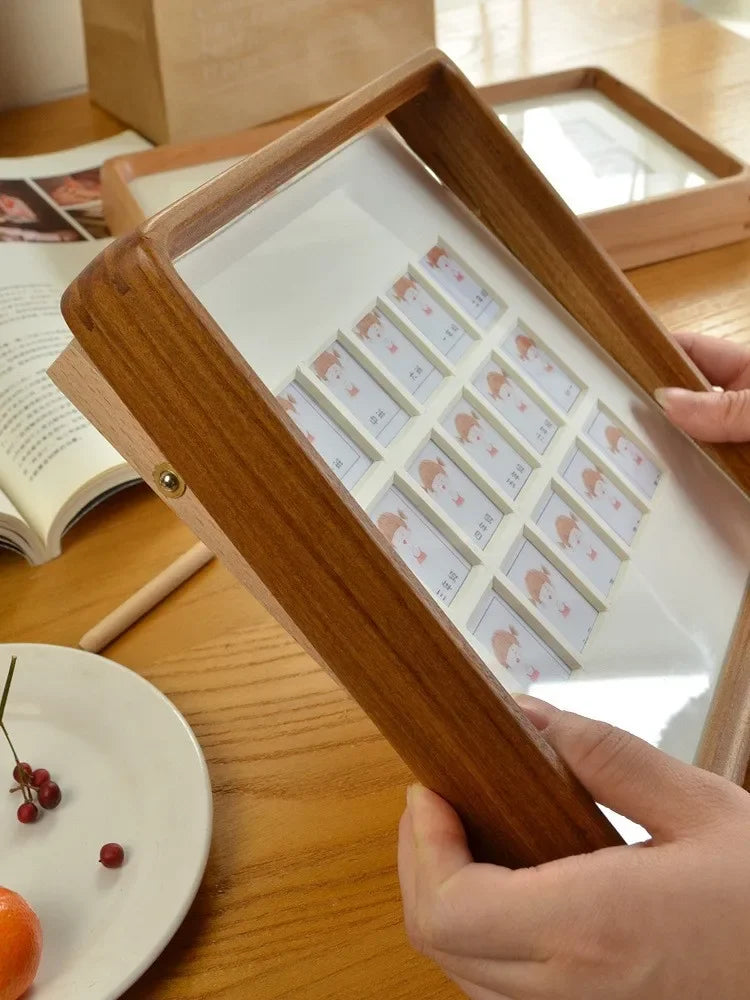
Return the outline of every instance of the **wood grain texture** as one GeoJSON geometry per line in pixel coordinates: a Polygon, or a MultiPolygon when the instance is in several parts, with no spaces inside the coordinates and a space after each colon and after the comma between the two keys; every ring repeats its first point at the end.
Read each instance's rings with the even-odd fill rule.
{"type": "MultiPolygon", "coordinates": [[[[176,279],[163,281],[147,244],[134,235],[111,246],[66,294],[65,313],[88,355],[159,449],[189,484],[190,490],[320,656],[326,662],[418,776],[454,804],[463,817],[479,855],[518,865],[618,842],[619,838],[448,620],[412,583],[386,544],[296,428],[291,430],[278,404],[207,316],[197,316],[176,279]],[[122,296],[133,302],[145,290],[155,314],[129,313],[122,296]],[[200,398],[191,399],[183,386],[203,384],[200,398]],[[241,444],[253,440],[251,452],[241,444]],[[168,409],[158,402],[170,398],[168,409]]],[[[180,512],[181,499],[171,503],[180,512]]]]}
{"type": "Polygon", "coordinates": [[[744,782],[750,760],[750,587],[746,593],[710,709],[707,723],[696,758],[696,764],[740,784],[744,782]]]}
{"type": "MultiPolygon", "coordinates": [[[[583,66],[491,84],[480,88],[483,98],[491,105],[580,89],[595,89],[716,175],[719,180],[702,188],[686,190],[582,216],[589,231],[621,268],[629,269],[746,239],[750,226],[750,168],[730,152],[709,139],[665,107],[601,67],[583,66]]],[[[102,171],[105,214],[115,236],[134,228],[146,219],[128,186],[132,178],[231,156],[254,152],[310,116],[311,112],[226,136],[152,150],[116,159],[102,171]]]]}
{"type": "Polygon", "coordinates": [[[202,542],[197,542],[192,547],[167,566],[132,595],[124,603],[119,605],[81,637],[78,645],[85,651],[98,653],[170,595],[214,558],[212,553],[202,542]]]}
{"type": "Polygon", "coordinates": [[[665,324],[672,330],[686,330],[741,342],[750,342],[750,282],[746,279],[750,271],[750,239],[742,243],[720,248],[637,270],[629,274],[629,278],[639,293],[655,308],[665,324]]]}
{"type": "Polygon", "coordinates": [[[0,155],[8,157],[47,153],[113,136],[128,127],[90,102],[89,95],[81,95],[45,104],[40,107],[29,107],[14,109],[0,114],[0,155]]]}
{"type": "Polygon", "coordinates": [[[102,198],[107,225],[113,235],[121,235],[135,228],[145,220],[143,211],[131,192],[130,185],[135,178],[222,160],[237,156],[250,155],[302,122],[315,113],[315,108],[309,114],[294,116],[254,128],[187,143],[155,147],[136,154],[125,154],[108,160],[101,169],[102,198]]]}
{"type": "MultiPolygon", "coordinates": [[[[125,1000],[233,1000],[251,995],[256,1000],[451,1000],[462,996],[429,963],[410,953],[403,934],[395,873],[395,826],[409,773],[355,703],[290,644],[264,610],[219,561],[215,561],[118,640],[107,654],[149,678],[177,704],[197,731],[209,763],[216,802],[214,844],[205,881],[191,913],[164,954],[125,1000]]],[[[750,148],[750,46],[674,0],[615,0],[605,5],[537,0],[519,6],[488,0],[479,19],[475,4],[453,5],[439,15],[439,36],[479,83],[588,62],[601,64],[654,96],[748,160],[750,148]]],[[[63,557],[34,568],[8,552],[0,552],[0,637],[4,640],[54,642],[74,646],[84,630],[190,545],[193,534],[143,485],[120,494],[79,522],[65,538],[63,557]]],[[[750,241],[632,271],[630,279],[667,326],[743,341],[750,339],[750,241]]],[[[113,134],[122,126],[82,98],[0,115],[0,155],[25,155],[61,148],[113,134]]]]}
{"type": "Polygon", "coordinates": [[[356,998],[449,1000],[460,995],[434,966],[409,948],[401,922],[394,833],[404,804],[403,787],[411,778],[408,770],[345,691],[319,670],[280,627],[266,618],[149,665],[147,675],[188,716],[207,757],[214,794],[215,833],[202,891],[183,928],[151,971],[125,995],[125,1000],[241,1000],[352,1000],[356,998]]]}
{"type": "MultiPolygon", "coordinates": [[[[154,470],[165,464],[163,454],[139,424],[111,387],[100,375],[78,343],[72,341],[49,370],[50,377],[74,399],[79,410],[98,427],[105,436],[118,442],[118,450],[145,482],[154,488],[154,470]]],[[[252,569],[190,490],[186,489],[179,499],[161,494],[161,499],[176,512],[210,550],[221,558],[241,583],[324,669],[328,668],[252,569]]]]}
{"type": "MultiPolygon", "coordinates": [[[[719,180],[704,187],[686,190],[582,216],[587,228],[621,268],[628,269],[745,239],[750,225],[750,168],[660,105],[599,67],[582,67],[504,82],[479,89],[484,99],[491,105],[582,89],[595,89],[715,174],[719,180]]],[[[102,185],[105,214],[111,231],[117,236],[131,230],[146,219],[129,186],[133,178],[254,152],[312,116],[313,111],[278,122],[212,139],[157,148],[115,158],[103,166],[102,185]]]]}
{"type": "MultiPolygon", "coordinates": [[[[299,432],[284,435],[278,409],[266,390],[172,270],[168,257],[185,251],[298,172],[386,114],[410,146],[545,286],[648,391],[668,381],[704,386],[704,381],[653,320],[617,269],[602,254],[507,131],[441,53],[428,53],[336,105],[159,215],[140,232],[107,251],[65,295],[64,314],[96,367],[189,485],[193,493],[324,662],[330,666],[417,773],[457,807],[484,855],[518,865],[573,851],[563,841],[612,836],[568,776],[556,790],[542,742],[520,725],[503,693],[446,619],[403,583],[404,574],[365,517],[306,445],[309,468],[301,461],[299,432]],[[525,782],[512,757],[529,758],[528,770],[542,798],[532,814],[517,806],[525,782]],[[502,795],[492,791],[490,778],[500,762],[510,778],[502,795]],[[252,517],[239,514],[237,495],[252,503],[252,517]],[[528,824],[559,834],[559,842],[531,831],[528,824]],[[250,459],[236,443],[245,439],[256,442],[250,459]],[[429,684],[421,668],[427,649],[431,666],[429,684]],[[289,566],[308,597],[290,586],[289,566]],[[263,551],[263,538],[279,539],[273,551],[263,551]],[[343,651],[336,634],[350,636],[350,649],[343,651]],[[210,469],[196,455],[212,453],[210,469]],[[468,137],[458,150],[455,135],[468,137]],[[467,747],[466,731],[478,737],[467,747]],[[169,398],[169,413],[157,402],[169,398]]],[[[748,448],[723,448],[718,457],[742,485],[748,485],[748,448]]]]}
{"type": "MultiPolygon", "coordinates": [[[[311,163],[383,116],[387,115],[415,152],[514,254],[649,394],[664,384],[706,389],[707,382],[644,306],[614,263],[602,256],[592,238],[489,109],[477,100],[464,76],[438,56],[428,52],[296,128],[159,215],[144,229],[144,237],[165,255],[176,257],[240,214],[311,163]],[[456,134],[472,135],[467,155],[453,143],[456,134]]],[[[750,446],[703,446],[708,455],[744,488],[750,487],[750,446]]]]}
{"type": "MultiPolygon", "coordinates": [[[[517,258],[648,394],[664,384],[696,389],[707,389],[707,381],[645,306],[617,266],[599,251],[594,241],[506,129],[500,126],[490,108],[474,99],[466,79],[450,66],[437,78],[434,85],[388,116],[412,149],[517,258]],[[470,135],[472,141],[458,147],[452,141],[456,134],[470,135]]],[[[705,446],[704,451],[745,490],[750,489],[750,444],[705,446]]]]}
{"type": "Polygon", "coordinates": [[[750,167],[724,149],[702,135],[664,107],[600,67],[581,67],[482,87],[479,91],[490,106],[579,90],[595,90],[714,174],[718,179],[701,187],[677,191],[581,216],[586,228],[621,268],[629,269],[746,239],[750,228],[750,167]]]}
{"type": "Polygon", "coordinates": [[[181,0],[82,0],[90,90],[95,100],[156,142],[180,142],[270,121],[337,98],[435,42],[435,21],[433,0],[295,0],[293,7],[270,0],[235,3],[185,3],[181,0]]]}

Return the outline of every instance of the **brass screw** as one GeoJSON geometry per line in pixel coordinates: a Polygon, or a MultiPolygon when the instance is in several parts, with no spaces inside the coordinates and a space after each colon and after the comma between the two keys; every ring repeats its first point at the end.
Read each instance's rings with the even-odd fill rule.
{"type": "Polygon", "coordinates": [[[165,496],[171,499],[179,498],[186,492],[186,484],[180,475],[167,463],[162,463],[154,469],[153,476],[156,484],[160,492],[165,496]]]}
{"type": "Polygon", "coordinates": [[[159,476],[159,481],[162,488],[168,492],[173,493],[177,491],[180,487],[180,483],[179,479],[175,473],[170,471],[165,471],[159,476]]]}

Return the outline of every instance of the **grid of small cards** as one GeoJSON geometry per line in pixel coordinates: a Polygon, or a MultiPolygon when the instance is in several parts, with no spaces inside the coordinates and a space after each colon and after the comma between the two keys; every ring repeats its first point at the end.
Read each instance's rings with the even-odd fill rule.
{"type": "Polygon", "coordinates": [[[439,240],[420,260],[407,265],[398,277],[295,372],[277,395],[282,407],[345,486],[361,504],[401,560],[463,630],[496,673],[509,670],[519,685],[567,676],[580,662],[599,620],[609,609],[613,592],[663,474],[653,456],[546,344],[541,332],[530,329],[453,249],[439,240]]]}

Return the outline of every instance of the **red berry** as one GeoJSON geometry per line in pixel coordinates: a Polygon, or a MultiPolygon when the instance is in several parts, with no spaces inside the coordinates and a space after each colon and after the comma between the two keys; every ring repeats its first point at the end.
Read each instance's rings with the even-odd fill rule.
{"type": "Polygon", "coordinates": [[[112,869],[121,867],[124,861],[125,856],[123,847],[116,843],[104,844],[100,851],[99,861],[104,867],[112,869]]]}
{"type": "Polygon", "coordinates": [[[23,824],[27,824],[36,822],[38,817],[38,810],[36,804],[29,802],[25,802],[17,809],[17,819],[23,824]]]}
{"type": "Polygon", "coordinates": [[[20,784],[22,783],[22,771],[25,776],[25,779],[27,783],[31,780],[33,772],[29,763],[25,762],[20,762],[13,770],[13,779],[20,784]]]}
{"type": "Polygon", "coordinates": [[[50,780],[50,774],[48,770],[44,768],[34,769],[30,779],[32,786],[37,789],[50,780]]]}
{"type": "Polygon", "coordinates": [[[45,809],[50,810],[55,808],[60,804],[61,798],[61,790],[56,782],[48,780],[38,788],[38,800],[40,805],[45,809]]]}

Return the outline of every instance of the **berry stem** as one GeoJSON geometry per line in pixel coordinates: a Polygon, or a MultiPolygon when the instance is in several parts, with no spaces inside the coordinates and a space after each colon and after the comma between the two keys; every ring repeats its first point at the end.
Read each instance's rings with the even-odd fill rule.
{"type": "Polygon", "coordinates": [[[32,802],[32,796],[28,786],[28,779],[23,770],[20,766],[20,762],[12,742],[3,721],[4,712],[8,698],[17,660],[15,655],[11,657],[9,669],[0,701],[0,727],[9,745],[17,766],[18,766],[19,782],[22,788],[23,797],[26,802],[32,802]]]}
{"type": "Polygon", "coordinates": [[[19,769],[20,778],[18,783],[21,785],[24,801],[31,802],[32,798],[26,777],[24,773],[12,742],[3,722],[3,718],[17,661],[17,657],[15,655],[11,657],[9,670],[6,679],[2,695],[0,699],[0,727],[9,745],[15,761],[19,769]]]}
{"type": "Polygon", "coordinates": [[[11,657],[9,671],[5,683],[2,696],[0,699],[0,724],[2,723],[4,712],[8,697],[16,665],[17,659],[16,655],[11,657]]]}
{"type": "Polygon", "coordinates": [[[3,722],[0,720],[0,728],[6,739],[10,748],[17,766],[20,777],[19,783],[21,787],[25,801],[30,802],[32,801],[31,793],[28,787],[28,780],[24,770],[20,765],[21,763],[18,757],[10,737],[3,722]]]}

